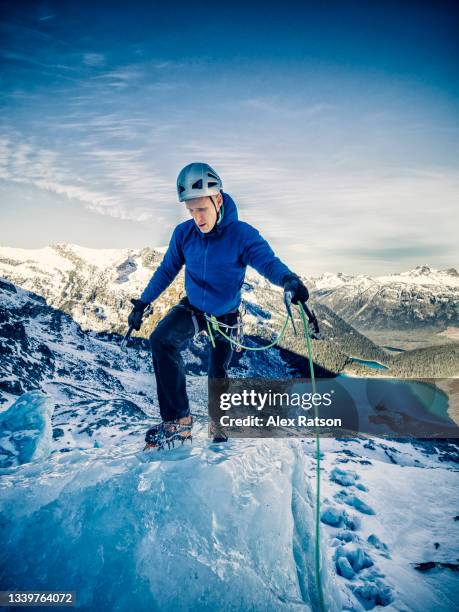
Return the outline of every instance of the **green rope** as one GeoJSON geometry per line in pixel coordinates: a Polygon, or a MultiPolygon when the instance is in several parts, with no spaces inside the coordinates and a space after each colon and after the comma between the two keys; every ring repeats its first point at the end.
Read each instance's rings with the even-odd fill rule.
{"type": "Polygon", "coordinates": [[[281,331],[275,340],[271,343],[265,346],[261,347],[249,347],[238,343],[232,338],[223,332],[216,317],[214,315],[210,317],[212,323],[212,327],[211,326],[208,319],[206,318],[207,323],[208,331],[213,347],[215,348],[215,343],[212,331],[212,328],[218,332],[227,340],[231,343],[230,344],[247,350],[258,351],[265,350],[270,348],[277,344],[281,340],[284,335],[288,325],[289,318],[288,315],[281,331]]]}
{"type": "MultiPolygon", "coordinates": [[[[325,609],[321,573],[320,537],[320,501],[321,497],[320,484],[320,437],[316,426],[315,432],[316,444],[316,491],[315,526],[315,572],[319,603],[319,608],[320,612],[324,612],[325,609]]],[[[300,302],[299,308],[302,321],[308,354],[309,364],[313,394],[316,393],[315,377],[312,356],[308,325],[302,304],[300,302]]],[[[318,417],[318,410],[316,405],[314,405],[315,417],[318,417]]]]}
{"type": "MultiPolygon", "coordinates": [[[[321,496],[320,481],[320,437],[316,426],[315,432],[316,444],[316,496],[315,519],[315,574],[318,598],[319,612],[325,612],[325,608],[322,581],[321,572],[320,535],[320,500],[321,496]]],[[[215,342],[212,331],[212,328],[220,334],[233,345],[249,350],[255,351],[265,350],[272,347],[280,342],[286,331],[290,317],[287,315],[283,328],[275,340],[271,343],[262,347],[248,347],[237,343],[229,336],[223,332],[215,316],[210,317],[212,323],[212,327],[206,317],[208,332],[213,346],[215,349],[215,342]]],[[[307,349],[313,395],[316,393],[316,386],[308,324],[303,306],[299,303],[299,307],[307,349]]],[[[314,404],[315,417],[318,417],[318,409],[314,404]]]]}
{"type": "MultiPolygon", "coordinates": [[[[210,338],[213,348],[215,348],[215,342],[211,327],[209,321],[206,316],[207,330],[208,328],[208,334],[210,338]]],[[[220,331],[219,329],[220,333],[223,333],[220,331]]]]}

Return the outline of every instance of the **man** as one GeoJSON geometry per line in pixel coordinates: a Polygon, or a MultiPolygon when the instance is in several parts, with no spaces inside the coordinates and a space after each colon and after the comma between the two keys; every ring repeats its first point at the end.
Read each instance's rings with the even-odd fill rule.
{"type": "MultiPolygon", "coordinates": [[[[215,315],[218,321],[229,326],[237,325],[243,283],[247,264],[251,266],[271,282],[291,292],[293,304],[304,303],[308,298],[308,291],[297,275],[277,258],[269,245],[254,227],[239,220],[235,203],[229,195],[223,192],[221,179],[211,167],[204,163],[191,163],[181,170],[177,180],[178,201],[183,202],[193,218],[180,224],[175,228],[167,251],[161,263],[138,300],[132,300],[134,307],[129,317],[129,325],[139,331],[145,308],[171,284],[184,264],[186,297],[173,307],[159,323],[150,338],[160,411],[163,422],[148,431],[146,437],[147,447],[161,447],[175,440],[183,440],[191,436],[192,421],[186,389],[185,367],[179,351],[185,342],[207,327],[205,315],[215,315]]],[[[232,344],[216,332],[215,347],[209,344],[208,378],[226,378],[233,351],[232,344]]],[[[226,436],[217,433],[213,441],[224,441],[226,436]]]]}

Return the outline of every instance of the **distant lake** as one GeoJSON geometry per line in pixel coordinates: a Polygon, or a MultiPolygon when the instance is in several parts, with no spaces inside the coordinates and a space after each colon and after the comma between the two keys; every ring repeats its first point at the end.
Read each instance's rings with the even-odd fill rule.
{"type": "Polygon", "coordinates": [[[352,358],[353,362],[361,364],[374,369],[389,369],[388,367],[378,362],[369,360],[365,360],[356,358],[352,358]]]}
{"type": "MultiPolygon", "coordinates": [[[[375,414],[375,408],[381,416],[385,415],[395,417],[396,422],[400,417],[406,424],[407,435],[410,435],[411,426],[409,422],[413,419],[413,425],[416,421],[428,423],[433,427],[433,434],[438,424],[439,429],[452,427],[452,437],[456,436],[457,427],[451,419],[448,412],[449,402],[448,394],[434,385],[435,381],[431,383],[413,379],[366,377],[349,377],[340,373],[337,378],[346,388],[358,407],[359,413],[366,412],[369,408],[370,414],[375,414]]],[[[417,427],[413,427],[411,435],[416,436],[417,427]]]]}

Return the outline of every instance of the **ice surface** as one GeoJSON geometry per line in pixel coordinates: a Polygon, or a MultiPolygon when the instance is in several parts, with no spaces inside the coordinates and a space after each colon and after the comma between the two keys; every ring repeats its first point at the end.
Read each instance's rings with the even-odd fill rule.
{"type": "MultiPolygon", "coordinates": [[[[223,449],[210,446],[203,433],[192,446],[156,453],[147,457],[137,454],[134,445],[55,454],[45,462],[4,470],[0,492],[3,587],[27,589],[68,589],[77,591],[77,608],[85,610],[313,610],[317,599],[313,568],[313,516],[311,483],[304,478],[306,458],[297,444],[237,441],[231,442],[223,449]]],[[[339,589],[328,579],[329,567],[323,558],[323,577],[329,610],[341,610],[339,589]]]]}
{"type": "Polygon", "coordinates": [[[352,531],[356,530],[360,528],[360,522],[358,517],[351,517],[343,507],[339,506],[326,506],[321,514],[321,521],[326,524],[335,527],[342,527],[344,526],[352,531]]]}
{"type": "Polygon", "coordinates": [[[373,582],[367,582],[358,586],[354,589],[354,593],[362,600],[366,609],[371,609],[375,606],[388,606],[393,600],[393,596],[389,587],[380,580],[376,580],[373,582]]]}
{"type": "Polygon", "coordinates": [[[343,486],[348,486],[355,485],[359,477],[355,471],[347,471],[337,467],[331,471],[330,476],[332,480],[343,486]]]}
{"type": "Polygon", "coordinates": [[[357,510],[362,513],[371,515],[375,514],[373,509],[364,501],[356,495],[344,490],[336,494],[336,499],[343,501],[348,505],[353,507],[357,510]]]}
{"type": "Polygon", "coordinates": [[[51,418],[54,408],[51,398],[42,392],[35,391],[23,395],[9,408],[0,415],[0,467],[4,467],[21,464],[46,457],[52,450],[52,433],[51,418]]]}

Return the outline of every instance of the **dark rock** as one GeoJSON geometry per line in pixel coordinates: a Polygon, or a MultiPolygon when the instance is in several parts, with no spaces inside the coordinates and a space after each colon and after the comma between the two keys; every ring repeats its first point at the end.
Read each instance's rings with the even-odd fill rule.
{"type": "Polygon", "coordinates": [[[446,569],[453,571],[459,571],[459,563],[438,562],[434,561],[429,561],[427,562],[422,562],[414,565],[414,569],[421,572],[425,572],[435,568],[446,569]]]}
{"type": "Polygon", "coordinates": [[[36,350],[37,352],[41,353],[43,357],[49,360],[54,360],[54,356],[52,352],[49,347],[46,344],[43,343],[39,344],[36,350]]]}
{"type": "Polygon", "coordinates": [[[21,384],[19,380],[0,380],[0,390],[15,395],[22,395],[24,391],[21,384]]]}
{"type": "Polygon", "coordinates": [[[97,358],[96,363],[97,361],[97,364],[103,367],[110,368],[111,366],[111,364],[105,359],[101,358],[97,358]]]}
{"type": "Polygon", "coordinates": [[[2,279],[0,279],[0,289],[1,289],[10,293],[17,293],[17,289],[16,288],[13,284],[2,279]]]}
{"type": "Polygon", "coordinates": [[[23,349],[26,349],[28,346],[27,336],[23,322],[18,321],[13,324],[8,322],[3,324],[0,328],[0,336],[13,341],[18,341],[23,349]]]}

